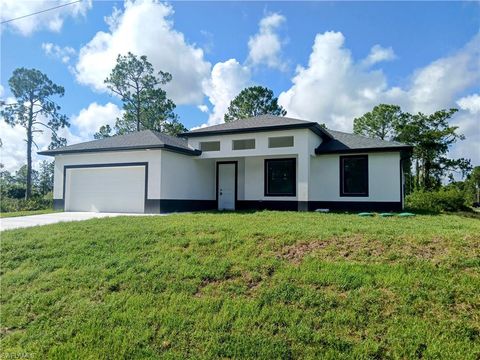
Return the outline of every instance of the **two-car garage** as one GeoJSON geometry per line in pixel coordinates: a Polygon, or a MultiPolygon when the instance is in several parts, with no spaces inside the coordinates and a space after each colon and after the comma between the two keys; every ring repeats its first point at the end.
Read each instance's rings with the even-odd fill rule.
{"type": "Polygon", "coordinates": [[[147,183],[147,164],[126,164],[112,165],[106,164],[104,165],[76,166],[65,166],[64,173],[64,189],[65,211],[113,212],[132,213],[143,213],[145,208],[145,203],[147,183]]]}

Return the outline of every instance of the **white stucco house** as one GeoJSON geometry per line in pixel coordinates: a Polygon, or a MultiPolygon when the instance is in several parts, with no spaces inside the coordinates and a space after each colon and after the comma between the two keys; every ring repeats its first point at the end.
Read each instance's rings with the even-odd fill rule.
{"type": "Polygon", "coordinates": [[[70,211],[156,213],[218,209],[240,209],[311,210],[326,208],[333,210],[374,210],[378,211],[401,210],[403,206],[403,185],[402,162],[412,149],[406,145],[325,129],[316,122],[266,115],[193,130],[174,137],[148,130],[68,146],[38,153],[55,157],[54,188],[54,203],[56,208],[70,211]]]}

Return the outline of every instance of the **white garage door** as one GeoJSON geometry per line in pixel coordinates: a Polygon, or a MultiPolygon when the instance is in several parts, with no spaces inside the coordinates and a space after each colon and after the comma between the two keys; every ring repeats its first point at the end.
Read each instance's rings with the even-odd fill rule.
{"type": "Polygon", "coordinates": [[[74,168],[66,170],[65,211],[119,212],[129,212],[144,213],[145,191],[145,166],[120,166],[118,167],[104,167],[74,168]]]}

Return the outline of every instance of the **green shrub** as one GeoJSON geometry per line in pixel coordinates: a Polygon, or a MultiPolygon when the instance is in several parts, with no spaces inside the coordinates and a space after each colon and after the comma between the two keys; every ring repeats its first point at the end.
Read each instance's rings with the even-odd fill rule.
{"type": "Polygon", "coordinates": [[[448,189],[441,189],[437,191],[426,192],[418,191],[411,194],[406,197],[406,207],[412,211],[423,212],[432,212],[436,213],[446,211],[454,212],[455,211],[465,210],[465,194],[457,188],[450,188],[448,189]]]}
{"type": "Polygon", "coordinates": [[[0,212],[11,212],[24,211],[37,210],[48,209],[53,207],[53,199],[50,199],[38,196],[39,197],[33,197],[27,200],[23,199],[19,199],[6,197],[2,197],[0,200],[0,212]]]}
{"type": "Polygon", "coordinates": [[[46,200],[52,200],[52,204],[53,202],[53,191],[51,191],[49,192],[44,195],[43,194],[43,199],[46,200]]]}
{"type": "Polygon", "coordinates": [[[3,195],[9,198],[20,199],[24,198],[25,196],[25,190],[24,186],[18,185],[9,185],[11,186],[7,186],[2,189],[2,195],[3,195]]]}

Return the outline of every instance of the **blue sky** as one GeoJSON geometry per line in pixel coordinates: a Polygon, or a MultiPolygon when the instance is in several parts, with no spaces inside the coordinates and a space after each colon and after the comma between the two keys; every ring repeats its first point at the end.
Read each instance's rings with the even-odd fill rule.
{"type": "MultiPolygon", "coordinates": [[[[379,102],[398,103],[404,110],[430,112],[437,109],[455,106],[461,109],[453,121],[465,132],[468,140],[452,149],[452,155],[470,157],[478,165],[480,140],[479,32],[480,6],[475,2],[174,2],[170,3],[105,1],[93,2],[86,1],[40,15],[2,25],[0,82],[3,88],[2,98],[9,98],[8,79],[15,68],[22,66],[41,70],[57,83],[65,86],[65,97],[59,100],[63,110],[71,119],[72,127],[64,133],[71,143],[91,139],[94,131],[104,123],[112,124],[120,112],[121,103],[104,90],[102,83],[118,52],[130,51],[147,55],[157,69],[172,72],[173,80],[166,89],[176,102],[180,119],[188,128],[219,123],[231,98],[245,86],[258,84],[272,88],[289,115],[325,123],[332,128],[349,131],[354,117],[359,116],[379,102]]],[[[2,124],[2,162],[11,170],[24,160],[24,146],[21,142],[21,129],[9,129],[2,124]]],[[[7,0],[2,3],[2,21],[69,1],[40,1],[29,3],[7,0]]],[[[47,147],[48,139],[46,133],[39,143],[40,147],[47,147]]]]}

